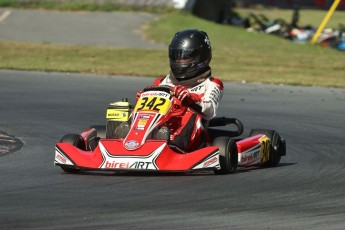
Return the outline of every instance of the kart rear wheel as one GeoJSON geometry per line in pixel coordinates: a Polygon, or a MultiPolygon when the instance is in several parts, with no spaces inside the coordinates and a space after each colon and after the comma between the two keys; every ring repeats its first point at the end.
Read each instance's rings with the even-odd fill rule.
{"type": "Polygon", "coordinates": [[[276,131],[272,130],[260,129],[252,129],[250,133],[250,136],[254,136],[259,134],[263,134],[269,138],[271,142],[270,146],[269,159],[269,160],[262,165],[265,167],[273,167],[277,165],[280,161],[282,155],[285,155],[285,142],[276,131]]]}
{"type": "MultiPolygon", "coordinates": [[[[60,143],[68,143],[80,149],[85,150],[85,144],[82,137],[80,135],[76,134],[67,134],[61,138],[60,143]]],[[[80,171],[81,170],[72,166],[62,165],[60,165],[61,169],[66,172],[69,173],[76,173],[80,171]]]]}
{"type": "Polygon", "coordinates": [[[218,146],[219,148],[219,155],[220,169],[218,170],[214,170],[214,173],[218,175],[229,174],[233,173],[236,169],[238,164],[238,152],[236,142],[235,140],[228,137],[221,136],[223,137],[216,137],[213,142],[212,146],[218,146]]]}

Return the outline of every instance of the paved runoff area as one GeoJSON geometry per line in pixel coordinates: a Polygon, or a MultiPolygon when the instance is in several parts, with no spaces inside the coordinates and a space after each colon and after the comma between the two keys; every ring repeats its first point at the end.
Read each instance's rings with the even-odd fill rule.
{"type": "Polygon", "coordinates": [[[79,45],[102,46],[111,46],[125,48],[146,48],[150,49],[161,48],[165,48],[165,45],[155,43],[146,39],[143,34],[143,29],[146,24],[158,18],[160,16],[142,12],[68,12],[41,10],[24,10],[5,8],[0,8],[0,40],[7,40],[49,44],[62,44],[79,45]]]}

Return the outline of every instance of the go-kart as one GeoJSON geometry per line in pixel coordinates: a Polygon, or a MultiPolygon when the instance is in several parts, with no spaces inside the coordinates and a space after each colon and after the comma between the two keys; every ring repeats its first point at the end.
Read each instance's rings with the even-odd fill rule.
{"type": "Polygon", "coordinates": [[[55,165],[60,166],[65,172],[74,173],[81,171],[90,171],[94,170],[107,171],[147,171],[180,172],[190,172],[202,170],[212,170],[217,174],[229,174],[234,172],[238,166],[276,166],[286,153],[285,141],[273,130],[256,129],[252,130],[250,136],[245,138],[238,138],[243,132],[243,125],[241,121],[234,118],[218,117],[204,122],[205,130],[205,141],[200,147],[192,151],[186,152],[178,148],[171,143],[169,133],[165,125],[171,117],[183,115],[189,107],[184,106],[181,101],[174,97],[170,87],[164,86],[145,88],[144,91],[138,99],[135,107],[130,106],[128,99],[109,104],[106,115],[106,125],[100,125],[89,127],[79,134],[68,134],[62,137],[61,141],[55,145],[55,165]],[[227,129],[216,128],[225,126],[232,127],[227,129]]]}

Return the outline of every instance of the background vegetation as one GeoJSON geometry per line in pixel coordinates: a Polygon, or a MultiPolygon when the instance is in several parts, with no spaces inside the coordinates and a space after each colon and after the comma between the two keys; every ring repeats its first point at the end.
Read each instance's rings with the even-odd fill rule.
{"type": "MultiPolygon", "coordinates": [[[[247,17],[251,13],[258,14],[256,15],[262,14],[271,19],[282,19],[291,24],[293,11],[292,9],[265,8],[257,8],[253,9],[237,8],[236,11],[238,13],[243,17],[247,17]]],[[[327,11],[308,9],[299,9],[299,26],[303,26],[310,25],[315,27],[319,26],[327,12],[327,11]]],[[[338,28],[340,24],[345,24],[345,11],[335,11],[331,18],[331,19],[327,25],[327,27],[338,28]]]]}
{"type": "Polygon", "coordinates": [[[145,3],[148,1],[137,1],[137,4],[126,4],[125,5],[126,1],[113,0],[0,0],[0,7],[7,7],[20,8],[33,9],[37,8],[46,9],[62,10],[69,11],[103,11],[107,12],[116,11],[144,11],[154,13],[163,13],[172,12],[176,11],[172,6],[159,4],[158,3],[154,4],[149,0],[150,4],[145,3]]]}
{"type": "MultiPolygon", "coordinates": [[[[345,87],[345,53],[337,50],[304,44],[294,44],[287,40],[270,35],[248,32],[244,29],[218,24],[200,19],[186,13],[173,12],[162,15],[160,19],[147,26],[144,32],[148,38],[166,45],[166,49],[123,49],[112,47],[96,47],[61,45],[45,44],[33,44],[0,40],[0,68],[7,69],[74,72],[89,72],[101,74],[119,75],[158,76],[169,72],[169,66],[167,54],[167,48],[170,40],[176,31],[188,28],[198,28],[208,32],[213,48],[213,59],[211,63],[214,75],[224,80],[239,82],[255,82],[297,85],[320,86],[345,87]]],[[[316,11],[312,14],[318,12],[319,18],[323,17],[325,11],[316,11]]]]}
{"type": "Polygon", "coordinates": [[[345,86],[345,53],[340,51],[307,44],[295,44],[281,38],[266,34],[246,32],[245,30],[225,25],[220,25],[197,18],[190,15],[169,15],[153,23],[147,33],[156,40],[163,43],[168,44],[172,36],[172,31],[176,31],[186,28],[199,28],[207,32],[213,45],[213,56],[212,65],[214,74],[224,79],[234,81],[260,82],[271,83],[314,85],[330,86],[341,87],[345,86]]]}

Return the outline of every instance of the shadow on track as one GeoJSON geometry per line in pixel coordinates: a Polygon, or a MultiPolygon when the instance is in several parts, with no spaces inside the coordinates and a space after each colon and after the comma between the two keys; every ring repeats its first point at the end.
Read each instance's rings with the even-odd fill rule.
{"type": "Polygon", "coordinates": [[[277,166],[273,167],[247,167],[249,168],[242,167],[237,169],[234,174],[245,173],[258,170],[262,170],[272,168],[278,168],[283,167],[290,166],[298,164],[299,163],[279,163],[277,166]]]}
{"type": "MultiPolygon", "coordinates": [[[[217,175],[211,170],[207,170],[209,171],[191,172],[157,172],[151,171],[153,172],[146,172],[148,171],[143,172],[133,171],[134,172],[126,171],[121,172],[105,171],[80,171],[76,173],[65,173],[61,172],[64,174],[85,175],[90,176],[110,176],[131,177],[168,177],[185,176],[183,177],[190,176],[226,176],[224,175],[217,175]]],[[[248,172],[259,170],[263,170],[267,168],[263,168],[257,167],[243,168],[241,167],[236,170],[233,174],[247,173],[248,172]]],[[[283,167],[295,165],[298,163],[280,163],[279,165],[274,168],[278,168],[283,167]]]]}

